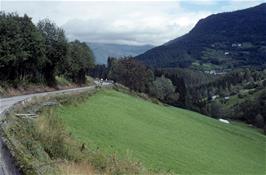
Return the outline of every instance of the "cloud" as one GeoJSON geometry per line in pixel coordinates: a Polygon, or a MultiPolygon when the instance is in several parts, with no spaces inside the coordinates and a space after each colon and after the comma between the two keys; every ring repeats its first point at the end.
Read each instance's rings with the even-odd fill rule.
{"type": "Polygon", "coordinates": [[[177,2],[151,2],[153,3],[139,2],[124,3],[118,2],[120,3],[112,3],[112,5],[103,3],[99,4],[100,6],[95,4],[92,8],[95,13],[88,15],[86,19],[82,19],[78,18],[69,20],[61,26],[64,28],[71,39],[77,38],[77,39],[95,42],[121,43],[132,44],[150,44],[159,45],[171,39],[186,33],[190,29],[192,28],[199,19],[211,14],[211,12],[188,12],[183,10],[177,2]]]}
{"type": "Polygon", "coordinates": [[[229,1],[225,4],[222,6],[221,10],[226,11],[232,11],[239,10],[255,6],[266,2],[266,0],[232,0],[230,1],[229,1]]]}
{"type": "Polygon", "coordinates": [[[132,15],[128,15],[118,18],[106,20],[95,18],[84,20],[77,19],[71,20],[64,24],[63,27],[67,33],[71,34],[71,39],[77,38],[81,40],[89,40],[93,42],[123,43],[130,44],[146,44],[151,43],[156,45],[161,44],[167,41],[172,38],[174,38],[188,32],[188,29],[192,28],[199,19],[210,14],[208,13],[190,13],[185,16],[181,15],[173,16],[169,17],[168,15],[156,14],[150,15],[144,14],[132,15]]]}
{"type": "Polygon", "coordinates": [[[215,0],[192,0],[190,1],[186,1],[186,3],[200,5],[213,5],[217,3],[218,2],[220,1],[218,0],[219,1],[215,0]]]}
{"type": "Polygon", "coordinates": [[[128,44],[150,44],[159,45],[186,33],[195,25],[198,20],[218,11],[226,11],[239,7],[239,2],[228,2],[224,4],[214,0],[177,1],[106,1],[102,2],[90,1],[47,1],[9,1],[3,0],[0,8],[8,12],[16,11],[21,15],[25,13],[32,17],[35,23],[44,18],[48,18],[54,21],[65,30],[67,35],[70,40],[78,39],[82,41],[91,42],[123,43],[128,44]],[[197,8],[192,8],[193,3],[197,8]],[[204,8],[201,7],[203,3],[204,8]]]}

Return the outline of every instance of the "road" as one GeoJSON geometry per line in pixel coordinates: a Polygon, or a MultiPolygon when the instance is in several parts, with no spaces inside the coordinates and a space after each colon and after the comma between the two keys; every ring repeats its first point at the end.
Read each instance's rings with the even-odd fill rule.
{"type": "MultiPolygon", "coordinates": [[[[24,100],[34,97],[40,97],[49,95],[53,95],[70,94],[75,93],[82,92],[93,89],[97,86],[93,85],[91,86],[78,88],[62,90],[50,92],[39,93],[27,95],[11,97],[7,98],[0,98],[0,121],[1,121],[5,110],[6,110],[11,107],[15,104],[24,100]]],[[[1,137],[0,140],[0,175],[18,175],[20,174],[14,164],[13,160],[12,160],[8,150],[7,149],[3,144],[1,137]]],[[[104,82],[94,82],[98,85],[107,86],[111,84],[112,83],[104,82]]]]}

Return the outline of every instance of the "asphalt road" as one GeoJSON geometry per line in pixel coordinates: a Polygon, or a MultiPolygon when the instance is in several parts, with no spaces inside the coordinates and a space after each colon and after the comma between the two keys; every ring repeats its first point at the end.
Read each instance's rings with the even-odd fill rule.
{"type": "MultiPolygon", "coordinates": [[[[50,95],[54,95],[69,94],[87,91],[88,90],[93,89],[97,86],[92,86],[84,87],[57,91],[40,93],[32,94],[28,95],[18,96],[6,98],[0,98],[0,122],[2,119],[2,117],[5,110],[11,107],[15,104],[24,100],[26,100],[33,97],[38,97],[50,95]]],[[[16,168],[13,161],[12,160],[8,150],[7,151],[6,147],[3,145],[1,137],[0,140],[0,175],[18,175],[20,174],[16,168]]],[[[106,82],[102,82],[102,83],[95,81],[96,85],[107,86],[111,84],[111,83],[106,82]]]]}

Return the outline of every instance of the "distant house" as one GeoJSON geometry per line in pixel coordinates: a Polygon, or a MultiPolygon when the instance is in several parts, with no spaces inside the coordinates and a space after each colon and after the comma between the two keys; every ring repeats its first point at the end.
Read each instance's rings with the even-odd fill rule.
{"type": "Polygon", "coordinates": [[[213,75],[216,75],[216,71],[215,70],[211,70],[209,71],[204,71],[205,73],[213,75]]]}
{"type": "Polygon", "coordinates": [[[227,52],[224,52],[224,55],[229,55],[231,53],[227,52]]]}
{"type": "Polygon", "coordinates": [[[224,100],[229,100],[230,98],[231,97],[228,96],[224,97],[224,100]]]}
{"type": "Polygon", "coordinates": [[[232,47],[242,47],[242,44],[240,43],[234,43],[233,42],[232,47]]]}
{"type": "Polygon", "coordinates": [[[218,72],[215,74],[220,75],[225,75],[227,73],[225,72],[218,72]]]}
{"type": "Polygon", "coordinates": [[[215,70],[211,70],[210,73],[211,74],[216,75],[216,71],[215,70]]]}
{"type": "Polygon", "coordinates": [[[214,95],[214,97],[213,95],[211,99],[214,100],[219,97],[218,95],[214,95]]]}
{"type": "Polygon", "coordinates": [[[207,70],[209,71],[204,71],[204,73],[212,75],[223,75],[227,73],[226,71],[220,70],[207,70]]]}

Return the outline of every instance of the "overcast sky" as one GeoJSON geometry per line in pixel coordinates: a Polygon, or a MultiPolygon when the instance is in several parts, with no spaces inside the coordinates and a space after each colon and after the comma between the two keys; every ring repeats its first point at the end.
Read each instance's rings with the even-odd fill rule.
{"type": "Polygon", "coordinates": [[[78,39],[82,41],[91,42],[119,43],[122,44],[135,44],[139,45],[146,44],[160,45],[170,40],[189,32],[199,19],[206,17],[210,14],[241,9],[257,5],[266,1],[266,0],[212,0],[160,1],[99,1],[90,1],[86,0],[80,1],[51,1],[47,0],[37,1],[18,1],[0,0],[0,9],[7,12],[16,12],[20,15],[27,14],[33,18],[33,22],[36,23],[40,20],[46,18],[50,19],[65,30],[69,40],[78,39]]]}

